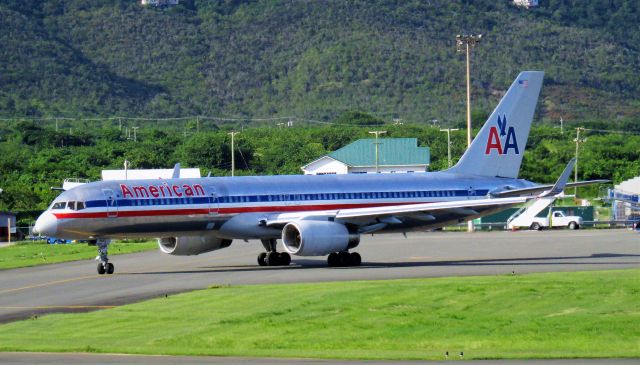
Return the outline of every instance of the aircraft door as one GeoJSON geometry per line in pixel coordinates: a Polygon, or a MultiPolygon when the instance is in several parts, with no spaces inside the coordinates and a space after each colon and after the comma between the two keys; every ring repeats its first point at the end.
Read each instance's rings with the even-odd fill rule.
{"type": "Polygon", "coordinates": [[[107,217],[113,218],[118,216],[118,210],[117,201],[114,193],[113,190],[109,189],[102,189],[103,195],[104,195],[106,199],[106,203],[107,217]]]}
{"type": "Polygon", "coordinates": [[[216,189],[212,187],[213,188],[209,188],[209,215],[217,215],[218,213],[218,201],[217,196],[216,189]]]}

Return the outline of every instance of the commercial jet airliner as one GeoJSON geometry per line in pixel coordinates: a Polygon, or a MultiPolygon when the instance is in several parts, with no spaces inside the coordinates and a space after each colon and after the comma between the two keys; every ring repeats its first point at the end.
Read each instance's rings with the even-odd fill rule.
{"type": "MultiPolygon", "coordinates": [[[[37,220],[35,230],[42,235],[71,239],[89,240],[98,246],[99,255],[98,274],[113,273],[115,268],[106,255],[110,239],[133,238],[157,238],[161,252],[174,255],[195,255],[228,247],[234,239],[260,239],[265,250],[257,256],[259,265],[290,265],[291,255],[306,256],[328,256],[328,266],[356,266],[361,264],[361,256],[352,250],[357,247],[362,234],[392,232],[401,233],[413,230],[429,230],[470,220],[526,202],[537,194],[559,193],[565,186],[572,163],[567,168],[556,185],[541,185],[517,178],[543,79],[543,71],[526,71],[519,74],[459,162],[447,170],[427,173],[213,177],[189,179],[100,181],[85,184],[61,193],[37,220]],[[284,252],[277,252],[277,239],[282,239],[284,252]]],[[[592,182],[577,182],[569,186],[585,185],[592,182]]]]}

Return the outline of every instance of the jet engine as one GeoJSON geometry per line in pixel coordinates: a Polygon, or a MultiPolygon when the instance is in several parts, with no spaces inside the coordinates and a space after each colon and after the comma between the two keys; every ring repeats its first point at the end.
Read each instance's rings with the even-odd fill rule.
{"type": "Polygon", "coordinates": [[[305,220],[287,223],[282,230],[282,240],[286,251],[292,254],[302,256],[323,256],[334,252],[338,252],[353,248],[359,244],[360,237],[356,230],[351,230],[343,224],[329,221],[322,221],[305,220]]]}
{"type": "Polygon", "coordinates": [[[232,240],[219,238],[214,236],[183,236],[181,237],[167,237],[158,239],[159,248],[163,253],[181,256],[196,255],[224,248],[231,246],[232,240]]]}

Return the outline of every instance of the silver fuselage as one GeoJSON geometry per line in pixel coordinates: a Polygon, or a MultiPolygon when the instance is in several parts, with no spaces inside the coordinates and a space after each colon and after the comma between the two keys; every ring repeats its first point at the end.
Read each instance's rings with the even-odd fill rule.
{"type": "MultiPolygon", "coordinates": [[[[203,234],[228,235],[223,227],[226,222],[240,215],[254,222],[266,221],[279,214],[288,213],[333,212],[345,209],[423,203],[482,199],[496,192],[537,186],[523,179],[470,176],[445,172],[390,174],[307,175],[231,177],[215,177],[192,179],[170,179],[103,181],[85,184],[61,193],[37,221],[36,228],[41,234],[69,239],[152,238],[203,234]],[[76,205],[67,202],[81,202],[76,205]]],[[[465,213],[448,212],[427,221],[418,217],[404,217],[396,224],[390,225],[381,231],[405,231],[419,229],[430,229],[492,213],[494,209],[480,209],[472,218],[465,213]]],[[[278,238],[281,233],[278,229],[251,229],[240,232],[234,230],[231,238],[256,239],[278,238]]],[[[362,225],[376,223],[361,221],[362,225]]]]}

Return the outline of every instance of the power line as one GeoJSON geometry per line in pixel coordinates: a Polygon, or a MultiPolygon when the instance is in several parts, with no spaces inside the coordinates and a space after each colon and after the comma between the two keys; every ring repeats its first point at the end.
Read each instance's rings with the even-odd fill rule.
{"type": "Polygon", "coordinates": [[[591,132],[606,133],[626,134],[633,135],[640,135],[640,132],[621,131],[617,130],[610,130],[594,129],[582,128],[582,130],[591,132]]]}

